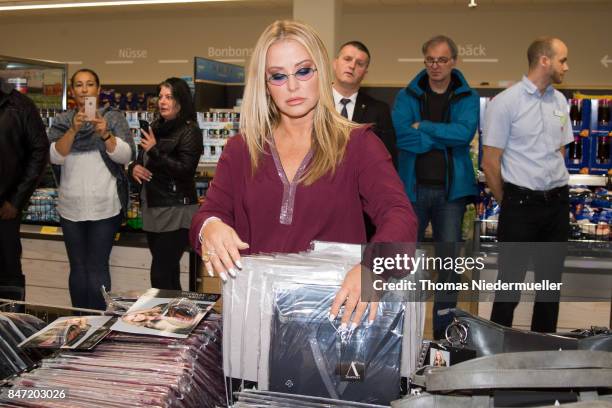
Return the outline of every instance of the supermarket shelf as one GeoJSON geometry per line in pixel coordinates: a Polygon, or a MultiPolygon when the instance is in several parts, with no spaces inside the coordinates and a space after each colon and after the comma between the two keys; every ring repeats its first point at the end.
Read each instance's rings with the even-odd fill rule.
{"type": "Polygon", "coordinates": [[[571,174],[569,184],[572,185],[584,185],[596,187],[606,187],[608,179],[606,175],[599,175],[571,174]]]}
{"type": "MultiPolygon", "coordinates": [[[[22,238],[29,239],[39,239],[46,240],[63,241],[63,234],[61,226],[46,225],[26,224],[22,223],[20,226],[20,234],[22,238]]],[[[115,245],[129,247],[147,248],[146,234],[144,232],[129,230],[120,230],[117,234],[115,240],[115,245]]]]}
{"type": "Polygon", "coordinates": [[[49,236],[53,236],[62,237],[63,235],[61,227],[57,226],[42,225],[26,224],[20,224],[20,231],[22,235],[27,234],[32,234],[49,236]]]}
{"type": "Polygon", "coordinates": [[[228,138],[211,138],[205,137],[203,140],[203,144],[205,145],[218,146],[225,146],[227,142],[228,138]]]}
{"type": "Polygon", "coordinates": [[[206,171],[215,170],[218,162],[216,161],[206,161],[204,162],[199,162],[197,168],[197,173],[201,173],[206,171]]]}
{"type": "MultiPolygon", "coordinates": [[[[604,187],[607,185],[608,177],[605,175],[576,174],[575,174],[570,174],[569,185],[583,185],[595,187],[604,187]]],[[[485,176],[483,172],[479,170],[477,178],[478,178],[478,182],[482,183],[486,182],[485,176]]]]}

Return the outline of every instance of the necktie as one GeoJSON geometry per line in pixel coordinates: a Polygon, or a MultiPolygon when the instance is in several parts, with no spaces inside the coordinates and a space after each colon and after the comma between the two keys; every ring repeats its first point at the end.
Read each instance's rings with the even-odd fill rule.
{"type": "Polygon", "coordinates": [[[351,102],[351,100],[347,98],[342,98],[340,101],[340,102],[343,106],[341,111],[341,115],[346,118],[348,119],[348,117],[347,104],[351,102]]]}

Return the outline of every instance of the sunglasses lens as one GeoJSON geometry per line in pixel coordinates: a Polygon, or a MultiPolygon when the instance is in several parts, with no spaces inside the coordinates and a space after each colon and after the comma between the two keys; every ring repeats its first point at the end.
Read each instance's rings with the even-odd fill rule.
{"type": "Polygon", "coordinates": [[[271,84],[276,85],[280,85],[284,84],[287,80],[288,79],[287,75],[283,74],[275,74],[271,76],[270,75],[269,81],[271,84]]]}
{"type": "Polygon", "coordinates": [[[295,73],[295,77],[299,80],[300,80],[304,81],[309,79],[313,76],[314,72],[314,68],[302,68],[295,73]]]}

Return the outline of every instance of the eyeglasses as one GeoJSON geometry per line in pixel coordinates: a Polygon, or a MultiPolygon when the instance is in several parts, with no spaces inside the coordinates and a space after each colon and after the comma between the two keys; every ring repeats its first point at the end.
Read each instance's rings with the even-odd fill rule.
{"type": "Polygon", "coordinates": [[[452,58],[442,57],[436,59],[428,57],[424,61],[425,65],[429,67],[431,67],[435,64],[442,65],[444,65],[448,63],[452,60],[452,58]]]}
{"type": "Polygon", "coordinates": [[[271,84],[276,86],[280,86],[284,84],[288,81],[289,76],[294,76],[298,80],[302,81],[306,81],[313,77],[314,73],[318,70],[316,68],[308,67],[303,67],[296,71],[295,73],[291,74],[275,73],[268,77],[267,81],[271,84]]]}

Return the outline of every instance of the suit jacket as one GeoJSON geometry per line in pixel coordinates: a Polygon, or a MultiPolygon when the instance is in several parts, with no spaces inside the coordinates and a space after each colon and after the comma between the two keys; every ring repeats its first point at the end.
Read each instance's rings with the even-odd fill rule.
{"type": "Polygon", "coordinates": [[[374,131],[383,142],[391,156],[393,161],[394,167],[397,168],[397,155],[396,138],[389,107],[386,103],[373,98],[360,90],[357,95],[352,121],[359,123],[374,123],[374,131]]]}

